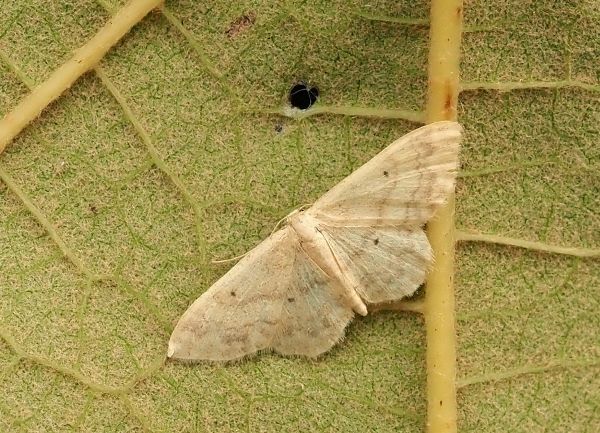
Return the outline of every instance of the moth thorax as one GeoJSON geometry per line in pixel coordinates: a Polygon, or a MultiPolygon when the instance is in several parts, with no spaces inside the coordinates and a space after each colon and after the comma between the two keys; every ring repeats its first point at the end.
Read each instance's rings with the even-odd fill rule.
{"type": "Polygon", "coordinates": [[[357,293],[354,288],[357,284],[350,274],[346,274],[341,268],[332,251],[324,235],[320,230],[318,221],[310,215],[306,213],[299,212],[289,219],[289,223],[299,237],[301,247],[306,253],[315,263],[323,271],[336,283],[335,285],[340,291],[340,296],[345,299],[348,304],[354,311],[363,316],[367,314],[367,308],[357,293]]]}
{"type": "Polygon", "coordinates": [[[307,241],[314,239],[318,232],[318,223],[316,219],[310,215],[304,212],[297,211],[291,215],[288,222],[300,237],[302,239],[307,241]]]}
{"type": "Polygon", "coordinates": [[[310,258],[326,273],[331,277],[339,279],[339,269],[331,252],[324,236],[319,230],[317,221],[311,216],[304,213],[299,213],[290,219],[289,224],[298,236],[301,247],[310,258]]]}

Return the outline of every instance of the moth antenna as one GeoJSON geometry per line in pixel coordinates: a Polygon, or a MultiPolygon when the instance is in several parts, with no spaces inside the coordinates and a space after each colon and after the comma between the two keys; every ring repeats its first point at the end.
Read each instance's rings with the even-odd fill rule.
{"type": "Polygon", "coordinates": [[[248,250],[247,252],[232,258],[216,260],[211,260],[211,263],[214,264],[218,264],[225,263],[233,261],[236,261],[242,258],[248,254],[249,252],[248,250]]]}
{"type": "Polygon", "coordinates": [[[294,211],[282,218],[277,222],[270,234],[271,237],[279,228],[282,223],[283,222],[291,215],[295,212],[297,211],[295,209],[294,211]]]}
{"type": "MultiPolygon", "coordinates": [[[[294,210],[284,217],[279,220],[274,227],[270,234],[271,237],[279,228],[284,221],[293,215],[306,209],[310,207],[313,204],[303,204],[298,208],[294,210]]],[[[242,258],[247,255],[249,251],[248,252],[232,258],[216,260],[211,260],[211,264],[218,264],[225,263],[238,260],[242,258]]]]}

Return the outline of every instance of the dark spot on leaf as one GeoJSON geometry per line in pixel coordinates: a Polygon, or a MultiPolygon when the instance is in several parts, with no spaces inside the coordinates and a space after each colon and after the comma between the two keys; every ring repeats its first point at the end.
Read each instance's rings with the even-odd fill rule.
{"type": "Polygon", "coordinates": [[[280,133],[283,131],[283,125],[281,123],[277,123],[274,128],[275,132],[280,133]]]}
{"type": "Polygon", "coordinates": [[[451,82],[449,80],[447,83],[446,81],[445,92],[444,109],[447,114],[448,118],[450,118],[454,109],[453,104],[453,94],[454,90],[451,82]]]}
{"type": "Polygon", "coordinates": [[[441,399],[439,402],[440,407],[441,406],[442,406],[443,403],[441,399]]]}
{"type": "Polygon", "coordinates": [[[389,176],[389,172],[388,171],[384,171],[383,173],[385,177],[389,176]]]}
{"type": "Polygon", "coordinates": [[[89,205],[89,209],[93,214],[97,214],[98,210],[96,206],[92,204],[89,205]]]}
{"type": "Polygon", "coordinates": [[[231,291],[230,294],[233,298],[234,297],[236,296],[236,292],[235,291],[231,291]]]}
{"type": "Polygon", "coordinates": [[[254,24],[256,20],[256,15],[252,12],[243,15],[232,21],[225,33],[229,38],[233,38],[237,36],[237,35],[250,27],[254,24]]]}
{"type": "Polygon", "coordinates": [[[456,13],[457,17],[460,17],[462,12],[462,8],[460,5],[458,8],[457,6],[456,13]]]}
{"type": "Polygon", "coordinates": [[[447,93],[444,107],[446,111],[450,111],[450,110],[452,106],[452,97],[449,93],[448,95],[447,93]]]}
{"type": "Polygon", "coordinates": [[[286,299],[288,300],[287,301],[291,303],[295,302],[295,298],[291,297],[286,299]]]}
{"type": "Polygon", "coordinates": [[[310,108],[317,100],[319,95],[319,91],[317,87],[309,87],[305,82],[299,82],[290,89],[289,97],[289,101],[292,107],[302,109],[302,110],[310,108]]]}
{"type": "Polygon", "coordinates": [[[375,245],[378,245],[379,243],[379,239],[377,238],[376,237],[373,241],[375,245]]]}

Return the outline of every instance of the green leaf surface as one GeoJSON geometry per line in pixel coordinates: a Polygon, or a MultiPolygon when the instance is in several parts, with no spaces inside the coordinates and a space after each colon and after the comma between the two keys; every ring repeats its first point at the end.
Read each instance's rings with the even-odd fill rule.
{"type": "MultiPolygon", "coordinates": [[[[427,81],[428,30],[424,24],[408,25],[389,18],[427,19],[429,4],[420,2],[183,1],[167,1],[167,13],[152,12],[102,60],[103,78],[91,71],[40,116],[0,157],[0,432],[90,431],[215,432],[242,431],[421,432],[426,422],[424,326],[420,317],[409,313],[380,313],[354,321],[342,343],[317,361],[265,355],[229,365],[163,363],[170,330],[187,306],[231,266],[210,264],[210,260],[240,255],[268,235],[280,218],[299,205],[309,203],[396,138],[419,125],[404,120],[325,114],[297,120],[263,112],[283,107],[290,85],[303,78],[320,87],[320,105],[423,111],[427,81]],[[252,13],[255,22],[227,33],[240,17],[252,13]]],[[[592,248],[600,246],[600,67],[600,8],[595,0],[572,2],[464,2],[463,83],[522,83],[569,81],[569,85],[511,91],[471,90],[461,93],[458,118],[467,130],[461,166],[475,175],[461,178],[456,195],[459,228],[563,245],[592,248]]],[[[555,255],[490,244],[460,243],[456,272],[459,388],[459,430],[466,432],[595,432],[600,421],[600,314],[600,274],[597,260],[555,255]]],[[[121,4],[88,0],[19,0],[3,3],[0,12],[0,113],[4,114],[92,36],[121,4]]]]}

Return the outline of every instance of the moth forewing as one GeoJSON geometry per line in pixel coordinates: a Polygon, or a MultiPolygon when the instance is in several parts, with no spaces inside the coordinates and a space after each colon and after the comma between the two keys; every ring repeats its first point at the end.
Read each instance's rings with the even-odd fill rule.
{"type": "Polygon", "coordinates": [[[283,354],[314,357],[326,351],[342,337],[346,326],[353,316],[352,310],[335,285],[334,281],[309,258],[300,246],[298,237],[291,227],[285,227],[268,238],[251,251],[192,304],[178,322],[169,342],[168,357],[189,361],[200,360],[225,361],[238,359],[262,350],[273,349],[283,354]]]}
{"type": "Polygon", "coordinates": [[[443,121],[430,124],[413,131],[394,142],[323,195],[309,210],[312,215],[331,225],[342,226],[377,226],[392,225],[419,226],[425,223],[445,200],[449,192],[453,190],[458,162],[459,145],[462,134],[462,127],[456,122],[443,121]]]}

